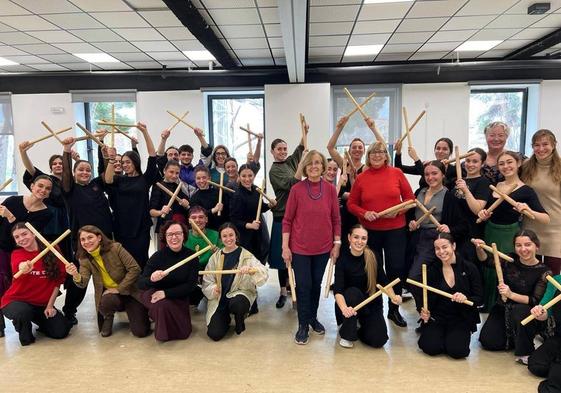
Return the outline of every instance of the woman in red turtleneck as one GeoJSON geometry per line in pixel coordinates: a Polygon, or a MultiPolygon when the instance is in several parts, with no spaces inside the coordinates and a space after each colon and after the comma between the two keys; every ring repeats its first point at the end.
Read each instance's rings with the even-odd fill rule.
{"type": "MultiPolygon", "coordinates": [[[[403,213],[380,216],[379,212],[407,200],[411,200],[415,198],[410,185],[401,170],[388,165],[389,157],[385,144],[377,142],[368,147],[366,164],[367,169],[358,176],[352,188],[347,205],[350,212],[358,217],[359,221],[369,232],[368,240],[369,246],[380,260],[384,260],[386,273],[390,281],[398,277],[405,278],[406,221],[403,213]]],[[[401,328],[408,325],[399,312],[399,306],[389,302],[388,318],[401,328]]],[[[397,284],[394,289],[397,294],[401,294],[401,284],[397,284]]]]}

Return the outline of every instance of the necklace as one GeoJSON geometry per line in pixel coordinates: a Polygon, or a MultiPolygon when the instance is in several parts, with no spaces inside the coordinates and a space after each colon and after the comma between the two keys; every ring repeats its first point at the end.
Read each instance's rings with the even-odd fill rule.
{"type": "Polygon", "coordinates": [[[320,179],[319,186],[319,194],[315,195],[314,196],[311,192],[311,182],[307,179],[306,178],[307,192],[309,197],[313,200],[319,200],[322,196],[322,191],[323,193],[322,186],[322,182],[320,179]]]}

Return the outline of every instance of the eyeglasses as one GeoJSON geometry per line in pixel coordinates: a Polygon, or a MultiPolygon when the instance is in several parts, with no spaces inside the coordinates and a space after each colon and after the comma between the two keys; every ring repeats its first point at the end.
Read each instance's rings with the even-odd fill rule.
{"type": "Polygon", "coordinates": [[[215,156],[227,156],[227,153],[225,152],[217,152],[216,151],[215,156]]]}
{"type": "Polygon", "coordinates": [[[183,232],[174,232],[170,233],[166,233],[166,238],[170,239],[175,237],[178,238],[183,236],[183,232]]]}
{"type": "Polygon", "coordinates": [[[387,151],[383,150],[374,150],[368,153],[371,155],[386,155],[387,153],[387,151]]]}

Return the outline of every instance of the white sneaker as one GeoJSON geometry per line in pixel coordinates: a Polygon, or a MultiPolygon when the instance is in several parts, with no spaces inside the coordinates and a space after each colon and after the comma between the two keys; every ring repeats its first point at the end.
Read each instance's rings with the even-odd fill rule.
{"type": "Polygon", "coordinates": [[[339,345],[345,348],[353,348],[354,344],[353,342],[345,339],[341,338],[339,342],[339,345]]]}

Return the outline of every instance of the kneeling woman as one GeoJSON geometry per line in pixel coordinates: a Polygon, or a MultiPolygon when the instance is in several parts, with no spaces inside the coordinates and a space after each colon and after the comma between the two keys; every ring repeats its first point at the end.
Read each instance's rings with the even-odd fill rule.
{"type": "MultiPolygon", "coordinates": [[[[484,349],[495,351],[514,349],[514,353],[518,362],[527,364],[528,357],[535,349],[533,341],[541,326],[539,322],[534,321],[524,326],[520,323],[540,301],[544,294],[547,284],[546,276],[551,273],[548,267],[535,258],[540,242],[536,234],[530,230],[521,230],[514,236],[514,263],[503,263],[504,284],[499,284],[497,288],[500,295],[481,330],[479,339],[484,349]]],[[[478,247],[476,247],[479,260],[489,260],[485,252],[478,247]]]]}
{"type": "MultiPolygon", "coordinates": [[[[343,249],[335,267],[335,282],[333,287],[336,301],[335,310],[337,322],[341,326],[339,332],[341,338],[339,344],[350,349],[358,338],[365,344],[377,348],[381,347],[388,341],[387,328],[384,318],[382,298],[380,297],[371,302],[359,311],[354,310],[355,306],[377,291],[376,284],[387,285],[388,281],[381,263],[377,262],[375,255],[367,246],[368,232],[362,225],[358,224],[351,228],[348,238],[350,245],[350,250],[343,249]]],[[[388,292],[392,298],[392,302],[397,305],[401,304],[401,297],[395,295],[393,289],[389,288],[388,292]]]]}
{"type": "Polygon", "coordinates": [[[68,266],[66,270],[73,278],[74,283],[81,288],[86,288],[91,275],[93,281],[95,296],[95,302],[98,318],[98,326],[102,337],[109,337],[112,333],[113,322],[115,311],[126,311],[129,321],[132,334],[138,337],[144,337],[148,335],[150,330],[150,324],[146,309],[140,302],[140,293],[136,285],[136,281],[141,271],[140,267],[136,261],[122,245],[107,238],[99,228],[91,225],[85,225],[78,232],[79,243],[76,255],[80,263],[80,268],[79,272],[73,264],[68,266]]]}
{"type": "Polygon", "coordinates": [[[440,233],[434,241],[435,254],[441,263],[429,265],[427,273],[427,279],[428,285],[453,295],[451,299],[429,292],[428,301],[428,310],[421,307],[420,312],[421,318],[424,322],[421,327],[421,335],[418,342],[419,348],[427,354],[432,356],[444,353],[456,359],[464,358],[469,355],[471,334],[477,330],[477,325],[480,321],[477,306],[481,304],[483,297],[482,282],[477,268],[469,261],[463,260],[456,253],[456,244],[452,236],[447,233],[440,233]],[[466,299],[473,302],[474,306],[463,304],[466,299]]]}
{"type": "Polygon", "coordinates": [[[208,328],[207,333],[212,340],[218,341],[224,337],[229,329],[231,314],[234,314],[236,334],[241,334],[245,329],[244,319],[248,315],[251,305],[255,302],[257,295],[257,287],[265,284],[268,278],[267,268],[248,251],[242,247],[238,246],[239,240],[239,234],[235,226],[230,223],[224,223],[218,231],[224,248],[212,255],[205,270],[239,270],[238,274],[222,274],[218,283],[216,274],[205,274],[203,279],[202,290],[208,300],[206,319],[208,328]]]}
{"type": "Polygon", "coordinates": [[[167,274],[165,270],[194,254],[194,252],[183,246],[188,235],[188,228],[183,224],[168,220],[160,229],[160,234],[165,237],[166,247],[154,253],[148,261],[138,281],[138,287],[142,290],[141,297],[142,302],[148,310],[149,316],[155,323],[155,338],[159,341],[165,341],[188,338],[192,330],[189,309],[189,296],[197,287],[199,262],[197,257],[167,274]]]}
{"type": "Polygon", "coordinates": [[[50,338],[61,339],[67,337],[72,325],[64,317],[61,312],[54,307],[55,300],[59,293],[59,286],[64,282],[66,275],[63,263],[56,258],[52,253],[48,253],[34,264],[29,262],[45,248],[37,240],[33,234],[21,221],[12,227],[12,235],[18,248],[11,253],[11,267],[13,272],[20,271],[24,274],[13,281],[12,284],[2,297],[1,304],[2,311],[7,318],[12,320],[16,331],[18,332],[21,345],[25,346],[36,342],[32,332],[32,323],[37,324],[42,332],[50,338]]]}

